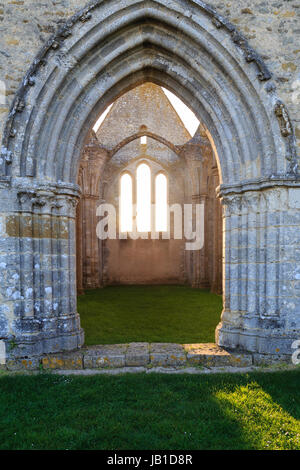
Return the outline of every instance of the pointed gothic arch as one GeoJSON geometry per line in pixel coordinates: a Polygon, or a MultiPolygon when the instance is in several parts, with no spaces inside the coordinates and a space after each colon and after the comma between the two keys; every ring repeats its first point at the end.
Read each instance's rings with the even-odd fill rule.
{"type": "MultiPolygon", "coordinates": [[[[281,248],[289,237],[296,238],[296,227],[289,225],[289,233],[283,228],[287,214],[298,211],[299,181],[293,131],[286,108],[276,95],[270,72],[242,35],[210,6],[199,0],[176,0],[167,4],[161,0],[137,0],[104,2],[95,0],[64,24],[54,36],[49,39],[27,73],[16,96],[6,124],[0,160],[0,190],[5,209],[2,215],[4,225],[3,240],[14,256],[14,268],[7,268],[7,277],[2,288],[1,338],[7,343],[14,337],[17,345],[12,354],[18,357],[76,348],[83,343],[83,335],[76,309],[74,218],[79,189],[76,183],[81,150],[92,127],[101,112],[121,94],[146,81],[151,81],[176,93],[207,127],[218,160],[221,182],[220,192],[224,205],[224,310],[217,334],[218,344],[233,348],[241,348],[259,354],[291,354],[291,341],[299,336],[299,320],[300,300],[292,286],[289,297],[282,289],[286,282],[286,272],[292,259],[282,257],[281,248]]],[[[296,282],[298,273],[291,266],[288,279],[296,282]]]]}

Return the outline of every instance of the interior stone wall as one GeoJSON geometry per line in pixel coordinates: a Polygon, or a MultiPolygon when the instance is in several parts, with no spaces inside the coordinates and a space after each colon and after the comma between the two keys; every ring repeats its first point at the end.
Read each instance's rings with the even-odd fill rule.
{"type": "Polygon", "coordinates": [[[215,191],[219,183],[219,175],[213,151],[203,127],[192,138],[161,88],[151,83],[145,83],[120,97],[113,105],[105,119],[84,149],[82,157],[78,180],[83,192],[82,199],[78,207],[77,236],[77,268],[78,290],[116,284],[189,284],[194,287],[211,289],[215,292],[222,293],[222,240],[220,202],[215,191]],[[119,186],[121,174],[126,171],[132,175],[134,187],[137,165],[143,161],[149,165],[152,176],[152,203],[155,204],[154,189],[155,175],[161,171],[166,174],[168,181],[168,205],[179,204],[183,211],[184,204],[205,203],[205,239],[204,246],[200,253],[185,251],[185,240],[175,240],[172,229],[170,240],[164,240],[161,233],[158,240],[153,240],[149,234],[147,240],[143,239],[133,240],[129,235],[127,240],[98,240],[96,236],[96,206],[102,202],[116,207],[117,221],[119,216],[119,186]],[[140,136],[119,148],[118,144],[133,136],[147,131],[151,135],[163,138],[167,142],[173,145],[173,149],[156,139],[148,136],[146,144],[141,144],[140,136]]]}
{"type": "MultiPolygon", "coordinates": [[[[175,240],[172,232],[169,240],[163,240],[161,234],[158,240],[151,239],[150,232],[147,240],[143,239],[132,240],[129,235],[127,240],[107,240],[103,243],[104,255],[104,261],[103,265],[105,285],[116,284],[184,284],[186,280],[184,261],[184,240],[175,240]]],[[[137,166],[142,162],[148,164],[151,171],[152,189],[152,201],[154,205],[154,180],[157,173],[163,170],[168,180],[168,196],[169,204],[179,204],[183,206],[185,199],[184,163],[177,158],[167,165],[161,166],[160,153],[151,153],[152,159],[140,155],[126,166],[119,166],[118,171],[111,165],[107,165],[103,178],[106,182],[105,188],[103,188],[102,199],[109,203],[113,203],[119,200],[119,179],[123,171],[128,171],[132,176],[134,186],[137,166]]],[[[148,141],[151,147],[150,138],[148,141]]],[[[172,128],[172,122],[169,127],[172,128]]],[[[119,211],[117,209],[117,218],[119,211]]]]}
{"type": "Polygon", "coordinates": [[[208,288],[215,293],[222,294],[222,261],[223,253],[222,230],[222,210],[220,200],[217,196],[216,191],[220,182],[219,173],[214,153],[204,128],[201,124],[198,131],[193,138],[183,146],[181,154],[185,161],[187,166],[187,171],[185,176],[188,195],[187,201],[193,204],[202,203],[204,207],[204,245],[202,249],[197,251],[186,252],[185,257],[185,269],[188,281],[193,287],[200,288],[208,288]]]}

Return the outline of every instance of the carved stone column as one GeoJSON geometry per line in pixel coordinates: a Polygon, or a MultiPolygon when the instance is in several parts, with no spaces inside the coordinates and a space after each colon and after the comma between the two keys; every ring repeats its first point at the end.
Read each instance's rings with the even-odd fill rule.
{"type": "Polygon", "coordinates": [[[283,358],[292,355],[292,342],[300,337],[300,296],[297,288],[300,277],[300,257],[299,253],[300,235],[299,229],[300,211],[300,188],[277,187],[261,190],[246,191],[240,194],[223,194],[224,216],[224,287],[224,308],[221,320],[216,333],[216,341],[221,346],[244,349],[256,353],[258,359],[267,354],[283,358]]]}
{"type": "Polygon", "coordinates": [[[192,266],[193,274],[192,283],[192,287],[196,288],[207,289],[210,287],[208,276],[208,261],[207,238],[209,234],[206,229],[207,223],[207,195],[201,194],[203,195],[195,195],[192,197],[193,205],[199,204],[203,204],[204,208],[204,225],[205,223],[204,232],[204,245],[202,249],[193,251],[191,255],[192,257],[192,266]]]}
{"type": "Polygon", "coordinates": [[[211,291],[218,294],[222,294],[222,209],[220,201],[216,194],[216,189],[219,185],[219,176],[217,168],[213,168],[211,177],[212,179],[212,184],[209,192],[211,196],[211,215],[213,219],[212,244],[211,255],[210,253],[211,261],[211,291]]]}
{"type": "Polygon", "coordinates": [[[83,252],[82,248],[83,226],[83,220],[82,205],[81,200],[78,204],[76,214],[76,251],[77,255],[76,260],[77,285],[77,291],[78,295],[84,294],[83,279],[83,252]]]}
{"type": "Polygon", "coordinates": [[[202,126],[195,135],[193,139],[183,146],[181,154],[185,159],[187,167],[187,186],[186,190],[188,198],[193,204],[202,203],[204,206],[204,245],[202,249],[197,251],[192,251],[186,254],[186,271],[192,287],[210,289],[217,293],[221,293],[221,244],[220,240],[221,230],[220,223],[221,217],[220,208],[220,204],[216,196],[216,188],[219,184],[219,179],[218,170],[212,148],[205,131],[202,126]]]}
{"type": "Polygon", "coordinates": [[[10,213],[1,216],[2,222],[2,234],[5,238],[6,256],[1,262],[1,267],[6,269],[4,283],[7,287],[1,294],[2,320],[7,326],[0,331],[3,338],[8,345],[7,354],[14,357],[37,356],[43,353],[75,349],[82,345],[84,338],[76,308],[75,221],[75,210],[79,194],[69,188],[48,188],[43,188],[17,187],[10,191],[15,193],[15,204],[10,213]],[[8,347],[13,343],[14,348],[8,347]]]}
{"type": "Polygon", "coordinates": [[[98,220],[96,215],[96,211],[100,201],[100,179],[109,155],[107,151],[101,147],[95,135],[92,135],[91,139],[84,149],[80,166],[78,182],[82,189],[82,195],[77,212],[77,250],[78,254],[77,259],[77,287],[79,295],[84,293],[84,289],[97,288],[102,287],[103,270],[102,265],[102,253],[101,244],[97,237],[96,228],[98,220]]]}
{"type": "Polygon", "coordinates": [[[85,239],[84,246],[83,269],[83,286],[85,289],[94,288],[98,288],[102,286],[101,277],[99,243],[96,232],[97,219],[96,215],[96,211],[99,204],[99,196],[89,195],[84,195],[82,201],[83,221],[84,235],[85,239]]]}

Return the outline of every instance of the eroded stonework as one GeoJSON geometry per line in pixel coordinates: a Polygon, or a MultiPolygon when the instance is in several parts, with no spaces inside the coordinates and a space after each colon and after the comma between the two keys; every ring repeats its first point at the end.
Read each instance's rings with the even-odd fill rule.
{"type": "MultiPolygon", "coordinates": [[[[93,1],[86,7],[80,1],[54,1],[49,2],[13,1],[0,5],[1,33],[0,57],[7,98],[1,108],[3,136],[0,161],[0,260],[1,272],[0,295],[0,341],[5,343],[7,359],[34,357],[50,352],[76,349],[84,343],[76,308],[75,247],[75,215],[80,189],[77,184],[80,159],[94,123],[107,106],[126,92],[148,81],[170,89],[189,105],[206,128],[209,141],[215,155],[220,183],[219,193],[223,206],[223,278],[224,308],[217,334],[218,345],[275,357],[292,355],[291,345],[300,335],[299,257],[300,189],[299,166],[299,104],[297,23],[300,10],[296,2],[233,1],[229,3],[211,1],[217,10],[199,0],[173,0],[166,3],[161,0],[93,1]],[[81,8],[78,13],[64,24],[60,23],[81,8]],[[49,35],[59,22],[59,29],[54,36],[49,35]],[[28,72],[16,91],[27,67],[28,72]],[[43,48],[34,59],[43,42],[43,48]]],[[[198,179],[192,171],[191,179],[198,179]]]]}
{"type": "MultiPolygon", "coordinates": [[[[260,54],[272,75],[280,97],[288,107],[300,146],[300,122],[298,112],[299,104],[295,99],[299,94],[299,23],[300,7],[297,1],[282,1],[270,0],[266,3],[259,0],[233,0],[226,2],[219,0],[212,0],[208,3],[220,14],[231,22],[247,39],[252,47],[260,54]]],[[[1,80],[5,81],[7,98],[5,104],[0,101],[0,114],[1,130],[3,128],[9,107],[23,77],[25,68],[29,68],[36,54],[48,39],[50,34],[54,34],[57,28],[78,11],[85,6],[86,2],[79,0],[46,0],[42,2],[31,0],[7,1],[0,3],[1,36],[0,41],[0,60],[1,80]]],[[[88,21],[88,16],[83,14],[82,21],[88,21]]]]}

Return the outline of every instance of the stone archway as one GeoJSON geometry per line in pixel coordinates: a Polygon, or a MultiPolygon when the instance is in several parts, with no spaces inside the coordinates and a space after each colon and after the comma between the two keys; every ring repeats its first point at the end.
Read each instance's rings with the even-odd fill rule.
{"type": "Polygon", "coordinates": [[[158,141],[159,142],[170,148],[174,153],[179,154],[180,152],[180,147],[173,144],[162,137],[156,134],[152,133],[148,131],[142,131],[140,132],[135,134],[123,140],[116,145],[111,151],[109,156],[112,158],[114,154],[118,152],[122,147],[135,140],[139,139],[143,136],[146,136],[158,141]]]}
{"type": "Polygon", "coordinates": [[[7,122],[2,148],[0,171],[1,213],[1,243],[6,250],[3,257],[4,281],[1,286],[0,339],[5,341],[9,355],[21,357],[77,348],[84,342],[76,307],[75,251],[75,212],[79,191],[76,181],[81,149],[92,126],[101,112],[122,93],[146,81],[151,81],[176,93],[207,126],[217,156],[221,181],[220,192],[224,207],[224,308],[217,334],[217,344],[234,349],[240,348],[258,354],[291,355],[291,342],[299,337],[300,300],[296,290],[300,277],[298,252],[295,248],[299,242],[299,231],[295,221],[300,219],[300,186],[292,127],[285,106],[276,96],[269,72],[261,59],[231,24],[206,3],[190,0],[175,0],[167,5],[161,0],[138,1],[112,2],[94,1],[68,21],[45,45],[26,75],[16,96],[7,122]]]}

